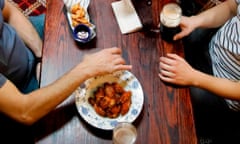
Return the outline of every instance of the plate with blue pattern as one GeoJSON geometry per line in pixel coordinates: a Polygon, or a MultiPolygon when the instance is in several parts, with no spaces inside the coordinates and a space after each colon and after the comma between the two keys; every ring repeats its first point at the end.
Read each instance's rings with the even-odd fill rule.
{"type": "Polygon", "coordinates": [[[79,87],[74,93],[75,97],[75,101],[77,109],[81,117],[88,123],[94,127],[104,130],[111,130],[115,127],[117,123],[122,122],[127,122],[132,123],[140,114],[142,110],[144,101],[144,96],[141,84],[138,80],[131,72],[127,71],[119,71],[112,74],[108,74],[95,77],[89,79],[84,82],[84,84],[79,87]],[[103,117],[96,113],[94,109],[91,105],[88,100],[89,97],[92,97],[97,88],[101,86],[106,82],[109,83],[115,83],[115,82],[121,85],[126,91],[130,91],[132,92],[131,101],[132,102],[128,112],[124,115],[123,116],[121,115],[115,118],[113,118],[103,117]]]}

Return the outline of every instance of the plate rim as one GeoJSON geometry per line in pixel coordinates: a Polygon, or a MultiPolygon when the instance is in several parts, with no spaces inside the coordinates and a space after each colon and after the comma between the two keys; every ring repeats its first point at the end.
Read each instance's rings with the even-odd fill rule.
{"type": "MultiPolygon", "coordinates": [[[[144,104],[144,94],[142,86],[140,82],[134,74],[127,70],[123,71],[118,71],[111,74],[114,74],[119,72],[122,73],[127,73],[135,79],[138,83],[139,87],[141,91],[140,90],[141,96],[141,101],[138,113],[130,120],[132,121],[124,121],[124,117],[119,117],[115,119],[101,117],[102,116],[97,115],[98,118],[99,116],[102,120],[103,119],[109,120],[109,123],[113,123],[113,125],[115,125],[120,122],[128,122],[132,123],[133,122],[138,118],[142,111],[144,104]]],[[[77,90],[74,92],[75,102],[76,107],[78,112],[82,119],[90,125],[96,128],[104,130],[113,130],[114,126],[113,126],[106,128],[99,126],[96,124],[91,123],[87,118],[88,117],[83,115],[81,111],[81,107],[78,104],[78,98],[80,98],[80,93],[76,91],[83,90],[87,89],[85,88],[81,88],[81,86],[79,86],[77,90]]],[[[103,75],[94,77],[88,79],[83,82],[84,86],[89,80],[93,79],[96,79],[98,77],[104,76],[106,75],[103,75]]],[[[112,75],[110,74],[105,74],[108,75],[112,75]]]]}

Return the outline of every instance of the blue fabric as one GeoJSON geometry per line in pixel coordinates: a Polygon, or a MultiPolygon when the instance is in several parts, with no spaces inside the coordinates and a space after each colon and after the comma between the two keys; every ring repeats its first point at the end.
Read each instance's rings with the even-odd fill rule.
{"type": "MultiPolygon", "coordinates": [[[[21,39],[16,32],[15,29],[8,24],[4,22],[2,14],[2,9],[0,9],[0,73],[5,76],[6,79],[0,78],[2,86],[8,78],[11,81],[19,88],[20,88],[27,83],[26,82],[30,79],[31,69],[32,71],[32,65],[29,65],[29,55],[33,55],[28,52],[29,50],[21,39]]],[[[4,0],[0,0],[0,7],[3,8],[4,6],[4,0]]]]}
{"type": "Polygon", "coordinates": [[[42,15],[34,16],[30,16],[29,19],[30,21],[33,25],[37,31],[39,35],[41,38],[42,39],[43,39],[44,33],[44,28],[45,18],[45,14],[40,14],[42,15]]]}
{"type": "Polygon", "coordinates": [[[0,89],[6,81],[7,80],[5,76],[0,73],[0,89]]]}
{"type": "Polygon", "coordinates": [[[29,65],[31,65],[32,69],[30,75],[30,77],[26,83],[26,84],[21,87],[20,86],[20,91],[24,93],[28,93],[38,88],[39,86],[38,82],[36,78],[36,67],[35,58],[31,51],[30,50],[28,51],[29,57],[29,65]]]}
{"type": "MultiPolygon", "coordinates": [[[[38,82],[35,75],[36,74],[35,70],[36,65],[35,58],[32,52],[29,50],[13,28],[11,26],[4,22],[2,14],[2,9],[4,6],[4,0],[0,0],[0,55],[0,88],[5,83],[7,79],[14,83],[17,87],[18,89],[24,93],[27,93],[32,91],[38,88],[39,87],[38,82]]],[[[45,16],[44,14],[42,15],[29,17],[30,22],[31,22],[36,29],[40,37],[43,38],[43,33],[45,16]]]]}
{"type": "MultiPolygon", "coordinates": [[[[32,73],[32,76],[28,83],[28,85],[21,90],[24,93],[28,93],[39,88],[39,84],[36,77],[36,69],[35,65],[36,67],[36,62],[34,57],[32,57],[32,63],[34,66],[32,73]]],[[[33,16],[29,17],[30,22],[31,22],[37,31],[39,35],[41,38],[42,40],[44,35],[43,31],[44,33],[44,28],[45,14],[44,14],[37,16],[33,16]]]]}

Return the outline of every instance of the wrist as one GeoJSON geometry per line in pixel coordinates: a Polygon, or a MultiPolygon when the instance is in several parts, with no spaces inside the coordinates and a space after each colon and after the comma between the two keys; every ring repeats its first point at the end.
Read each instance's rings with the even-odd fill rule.
{"type": "Polygon", "coordinates": [[[35,62],[37,63],[41,63],[42,61],[42,57],[35,57],[35,62]]]}
{"type": "Polygon", "coordinates": [[[202,21],[199,17],[194,15],[195,16],[191,16],[191,18],[193,23],[192,27],[193,25],[193,29],[195,29],[201,27],[202,21]]]}
{"type": "Polygon", "coordinates": [[[194,69],[192,73],[192,84],[191,85],[195,87],[199,87],[201,82],[201,80],[203,76],[202,72],[198,71],[199,70],[194,69]]]}

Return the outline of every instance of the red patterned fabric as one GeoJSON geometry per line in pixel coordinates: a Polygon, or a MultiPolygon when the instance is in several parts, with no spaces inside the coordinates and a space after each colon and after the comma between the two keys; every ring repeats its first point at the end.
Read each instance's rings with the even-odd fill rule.
{"type": "Polygon", "coordinates": [[[21,10],[21,11],[25,16],[29,16],[38,15],[44,13],[46,9],[46,0],[7,0],[12,3],[21,10]]]}

